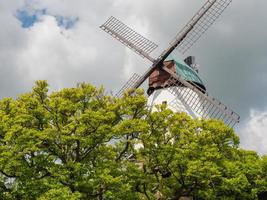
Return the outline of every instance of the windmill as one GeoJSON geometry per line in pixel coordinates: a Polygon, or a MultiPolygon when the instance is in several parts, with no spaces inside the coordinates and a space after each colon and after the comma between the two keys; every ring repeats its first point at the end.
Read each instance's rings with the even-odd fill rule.
{"type": "Polygon", "coordinates": [[[152,62],[151,67],[141,75],[134,74],[121,89],[117,94],[118,97],[122,96],[123,92],[131,88],[135,89],[139,87],[148,79],[149,87],[147,92],[149,96],[148,103],[152,105],[166,102],[168,107],[175,111],[185,111],[193,117],[202,118],[212,118],[222,120],[229,126],[233,127],[240,119],[239,115],[233,111],[228,107],[207,93],[205,86],[199,77],[192,57],[188,57],[183,61],[168,58],[175,49],[184,54],[188,50],[192,47],[195,42],[200,38],[230,4],[232,0],[208,0],[185,26],[175,37],[170,43],[169,47],[160,54],[156,59],[150,56],[150,53],[158,47],[155,43],[147,39],[114,17],[112,15],[100,28],[105,31],[142,57],[147,59],[152,62]]]}

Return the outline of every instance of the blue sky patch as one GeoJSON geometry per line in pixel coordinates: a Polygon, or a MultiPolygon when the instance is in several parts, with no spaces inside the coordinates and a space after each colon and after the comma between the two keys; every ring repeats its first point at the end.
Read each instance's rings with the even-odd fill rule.
{"type": "MultiPolygon", "coordinates": [[[[24,10],[17,10],[15,17],[21,22],[21,26],[24,28],[28,28],[33,26],[36,22],[40,21],[40,17],[44,15],[49,15],[46,9],[41,9],[28,12],[30,11],[24,10]]],[[[79,19],[78,17],[66,17],[58,15],[52,15],[50,16],[54,16],[57,22],[57,25],[65,29],[71,29],[76,23],[79,19]]]]}
{"type": "Polygon", "coordinates": [[[29,12],[25,10],[18,10],[16,13],[16,18],[20,21],[23,28],[27,28],[32,27],[35,23],[39,21],[40,16],[45,15],[46,13],[46,9],[41,9],[43,10],[37,10],[33,12],[29,12]]]}
{"type": "Polygon", "coordinates": [[[59,27],[62,27],[66,29],[69,29],[73,27],[79,19],[78,17],[70,17],[56,16],[57,23],[59,27]]]}

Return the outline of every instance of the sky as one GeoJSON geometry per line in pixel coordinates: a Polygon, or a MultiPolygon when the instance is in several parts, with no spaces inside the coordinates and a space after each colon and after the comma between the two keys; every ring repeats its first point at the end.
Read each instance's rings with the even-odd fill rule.
{"type": "MultiPolygon", "coordinates": [[[[149,66],[150,62],[143,59],[129,50],[105,33],[98,27],[111,15],[118,18],[141,34],[158,44],[158,49],[151,55],[156,57],[165,49],[176,34],[189,20],[205,2],[205,0],[77,0],[0,0],[0,7],[0,65],[0,98],[9,97],[16,97],[20,94],[30,91],[35,81],[42,79],[48,80],[51,90],[56,90],[66,87],[72,87],[81,82],[88,82],[97,86],[103,85],[107,91],[116,92],[127,80],[134,73],[142,74],[149,66]]],[[[199,73],[205,84],[209,93],[241,115],[241,123],[234,128],[241,139],[241,146],[247,149],[255,150],[261,154],[267,154],[267,29],[265,25],[267,18],[267,0],[234,0],[223,14],[202,37],[182,58],[192,55],[196,56],[196,60],[200,67],[199,73]]],[[[176,56],[181,56],[178,52],[174,52],[176,56]]]]}

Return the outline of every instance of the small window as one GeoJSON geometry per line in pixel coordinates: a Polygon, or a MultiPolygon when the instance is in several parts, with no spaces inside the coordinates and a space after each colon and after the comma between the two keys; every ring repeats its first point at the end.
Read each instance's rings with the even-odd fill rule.
{"type": "Polygon", "coordinates": [[[163,105],[167,105],[167,101],[163,101],[162,103],[163,105]]]}

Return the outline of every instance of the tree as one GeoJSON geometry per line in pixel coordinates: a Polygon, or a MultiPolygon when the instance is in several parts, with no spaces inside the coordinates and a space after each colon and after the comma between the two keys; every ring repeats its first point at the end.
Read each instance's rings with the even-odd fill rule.
{"type": "Polygon", "coordinates": [[[15,100],[8,98],[0,101],[0,198],[5,199],[138,199],[178,199],[183,196],[189,196],[199,199],[255,199],[257,195],[267,190],[266,178],[266,157],[261,158],[255,152],[242,150],[238,147],[239,139],[232,129],[225,126],[222,122],[213,120],[195,120],[183,113],[174,113],[163,105],[158,105],[158,111],[151,113],[146,104],[146,99],[140,90],[135,91],[134,95],[125,94],[123,98],[116,98],[105,95],[103,88],[98,89],[89,84],[81,83],[75,88],[64,89],[53,93],[48,93],[48,84],[44,81],[37,81],[32,91],[22,95],[15,100]]]}

